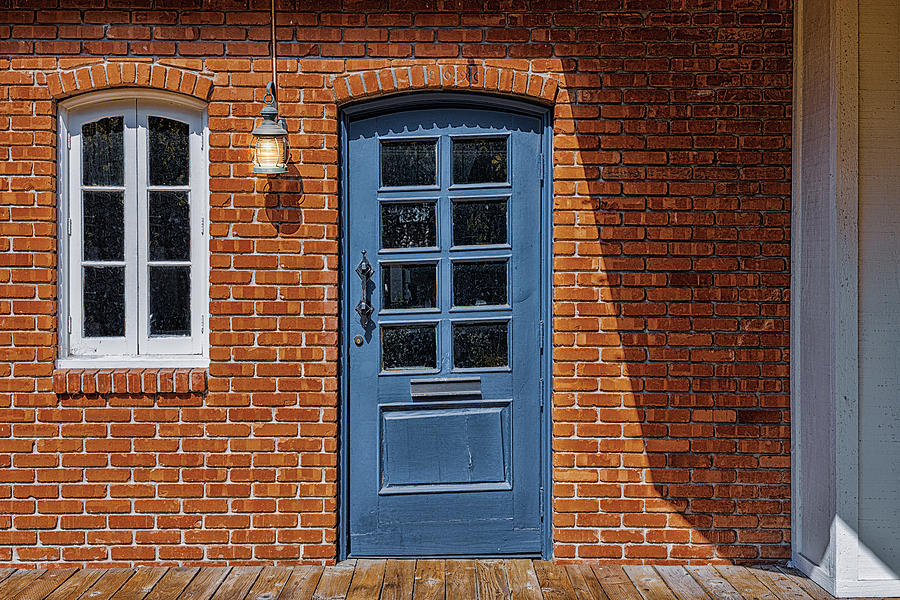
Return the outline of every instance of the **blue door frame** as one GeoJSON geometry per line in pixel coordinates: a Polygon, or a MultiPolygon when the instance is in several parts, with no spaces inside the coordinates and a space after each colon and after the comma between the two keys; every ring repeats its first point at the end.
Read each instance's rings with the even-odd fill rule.
{"type": "MultiPolygon", "coordinates": [[[[359,320],[355,309],[360,293],[360,281],[354,270],[360,257],[350,255],[350,227],[348,193],[350,183],[346,161],[349,155],[349,135],[351,123],[361,119],[412,110],[451,110],[463,108],[492,110],[539,119],[542,134],[540,160],[534,167],[542,172],[539,215],[540,227],[540,271],[539,275],[541,328],[540,385],[540,455],[541,548],[539,553],[499,552],[503,556],[539,556],[549,559],[552,555],[551,406],[551,326],[550,322],[551,284],[551,201],[552,129],[550,108],[535,104],[486,94],[449,92],[421,92],[356,103],[342,109],[340,123],[340,193],[342,233],[341,244],[340,378],[341,407],[339,419],[340,429],[338,555],[339,559],[351,558],[350,535],[350,442],[349,353],[354,342],[350,333],[351,318],[358,324],[359,320]]],[[[493,552],[481,552],[478,556],[492,556],[493,552]]]]}

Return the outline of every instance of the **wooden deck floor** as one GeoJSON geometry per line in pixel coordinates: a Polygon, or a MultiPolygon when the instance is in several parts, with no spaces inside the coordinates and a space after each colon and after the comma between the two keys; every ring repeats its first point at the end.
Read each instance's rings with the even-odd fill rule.
{"type": "Polygon", "coordinates": [[[579,565],[557,565],[545,561],[511,560],[350,560],[331,567],[242,567],[103,569],[0,570],[0,599],[23,600],[433,600],[486,600],[490,599],[555,600],[831,600],[831,596],[793,570],[776,568],[647,566],[579,565]]]}

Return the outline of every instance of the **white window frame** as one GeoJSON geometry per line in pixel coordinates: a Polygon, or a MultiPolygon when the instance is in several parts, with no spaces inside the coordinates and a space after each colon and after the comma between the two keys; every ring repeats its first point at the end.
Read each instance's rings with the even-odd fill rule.
{"type": "Polygon", "coordinates": [[[209,202],[207,149],[208,135],[206,104],[200,100],[154,90],[129,89],[103,91],[72,98],[60,104],[58,118],[58,304],[59,368],[126,368],[171,367],[195,368],[208,366],[209,246],[207,220],[209,202]],[[125,204],[125,299],[126,334],[124,338],[82,338],[82,298],[81,147],[81,125],[106,117],[124,116],[125,204]],[[151,115],[185,122],[189,125],[190,181],[183,189],[189,192],[190,204],[191,336],[150,336],[148,318],[148,231],[147,200],[148,196],[147,123],[151,115]]]}

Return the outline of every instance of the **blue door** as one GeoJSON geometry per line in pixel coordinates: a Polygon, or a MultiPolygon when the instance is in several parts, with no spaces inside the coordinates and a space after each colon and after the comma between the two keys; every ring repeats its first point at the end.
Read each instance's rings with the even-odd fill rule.
{"type": "Polygon", "coordinates": [[[542,119],[533,115],[455,105],[428,109],[407,108],[346,121],[346,263],[343,278],[348,307],[346,369],[348,400],[349,555],[362,556],[540,554],[542,549],[541,465],[542,281],[542,119]]]}

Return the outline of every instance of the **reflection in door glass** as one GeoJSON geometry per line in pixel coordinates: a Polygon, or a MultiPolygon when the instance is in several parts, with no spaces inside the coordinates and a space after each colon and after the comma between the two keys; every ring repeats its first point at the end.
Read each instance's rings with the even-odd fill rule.
{"type": "Polygon", "coordinates": [[[436,232],[436,207],[435,202],[406,202],[400,203],[388,202],[381,205],[382,248],[387,249],[425,247],[433,247],[437,245],[436,232]]]}
{"type": "Polygon", "coordinates": [[[507,304],[507,265],[505,260],[497,261],[454,262],[452,267],[453,287],[453,306],[470,306],[503,305],[507,304]]]}
{"type": "Polygon", "coordinates": [[[473,368],[502,367],[508,365],[508,321],[498,322],[454,323],[452,327],[453,347],[453,363],[456,368],[473,368]]]}
{"type": "Polygon", "coordinates": [[[437,264],[398,264],[382,264],[383,309],[411,309],[434,308],[437,302],[436,295],[436,284],[437,264]]]}
{"type": "Polygon", "coordinates": [[[435,324],[411,325],[397,325],[383,326],[381,331],[382,343],[382,369],[387,370],[434,369],[436,365],[437,341],[435,324]]]}
{"type": "Polygon", "coordinates": [[[507,240],[507,205],[506,200],[481,200],[477,201],[455,201],[452,208],[453,246],[501,244],[505,244],[507,240]]]}
{"type": "Polygon", "coordinates": [[[382,185],[386,187],[413,186],[430,186],[436,184],[436,142],[432,140],[407,140],[403,141],[381,141],[381,165],[382,185]]]}
{"type": "Polygon", "coordinates": [[[460,184],[500,183],[507,182],[507,139],[503,137],[499,138],[472,138],[454,139],[452,143],[452,159],[453,183],[460,184]]]}

